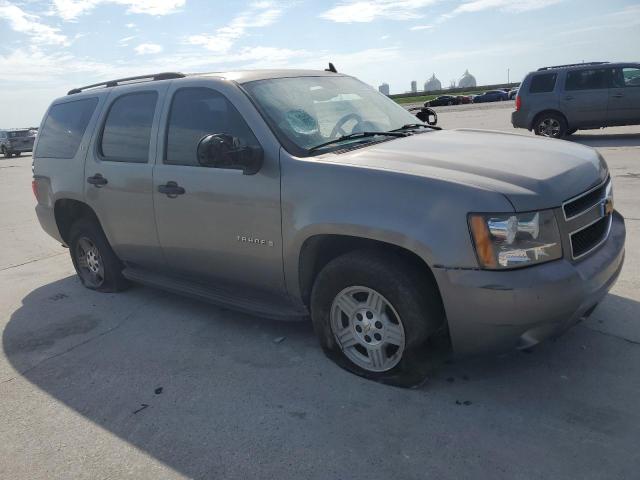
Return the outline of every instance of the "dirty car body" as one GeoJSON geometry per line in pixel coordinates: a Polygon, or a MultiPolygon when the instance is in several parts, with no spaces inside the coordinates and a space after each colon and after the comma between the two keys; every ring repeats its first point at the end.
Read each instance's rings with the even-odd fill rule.
{"type": "MultiPolygon", "coordinates": [[[[48,115],[55,115],[56,106],[86,100],[86,127],[77,133],[78,148],[58,158],[46,157],[47,115],[43,122],[34,158],[34,184],[39,222],[50,235],[68,245],[78,216],[88,216],[99,225],[122,266],[126,278],[270,317],[303,316],[314,313],[315,298],[323,298],[317,283],[352,252],[361,252],[350,264],[366,266],[366,254],[378,259],[391,254],[432,281],[434,289],[420,293],[441,306],[442,317],[431,324],[448,332],[454,353],[472,354],[528,347],[567,328],[592,311],[615,281],[623,264],[625,229],[622,217],[613,208],[608,166],[594,149],[560,141],[478,130],[441,131],[412,124],[416,119],[385,97],[351,77],[331,72],[274,70],[192,75],[83,91],[54,101],[48,115]],[[103,140],[110,135],[110,111],[117,111],[119,99],[143,93],[157,100],[148,116],[149,146],[135,162],[111,157],[103,150],[127,151],[103,140]],[[207,135],[230,131],[230,123],[261,156],[261,162],[244,171],[226,163],[207,168],[195,157],[207,135]],[[211,108],[233,109],[233,122],[199,130],[187,143],[173,139],[194,120],[196,104],[181,112],[178,100],[204,97],[211,108]]],[[[390,301],[383,320],[402,308],[390,301]]],[[[365,320],[353,328],[377,329],[365,320]]],[[[370,369],[370,375],[384,373],[382,366],[370,369]]],[[[374,278],[370,290],[385,279],[374,278]]],[[[384,298],[395,295],[393,284],[384,298]]]]}

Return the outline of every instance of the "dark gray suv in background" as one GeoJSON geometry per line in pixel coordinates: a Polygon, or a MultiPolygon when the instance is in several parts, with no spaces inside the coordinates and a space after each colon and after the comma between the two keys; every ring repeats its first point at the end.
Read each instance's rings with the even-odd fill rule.
{"type": "Polygon", "coordinates": [[[15,129],[13,130],[0,130],[0,151],[5,157],[18,156],[25,152],[31,152],[33,148],[36,135],[35,130],[29,129],[15,129]]]}
{"type": "Polygon", "coordinates": [[[581,129],[593,129],[611,126],[636,125],[640,123],[640,63],[621,63],[593,62],[589,63],[546,67],[528,74],[522,83],[516,99],[516,109],[512,115],[512,123],[515,128],[523,128],[534,131],[538,135],[559,138],[572,134],[581,129]]]}

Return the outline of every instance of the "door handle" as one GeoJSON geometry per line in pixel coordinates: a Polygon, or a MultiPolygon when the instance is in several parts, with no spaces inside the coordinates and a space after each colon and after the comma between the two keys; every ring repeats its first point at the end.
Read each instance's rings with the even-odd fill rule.
{"type": "Polygon", "coordinates": [[[571,101],[569,100],[573,100],[574,97],[572,96],[566,96],[565,99],[566,100],[571,101]]]}
{"type": "Polygon", "coordinates": [[[94,175],[87,178],[87,182],[92,185],[93,185],[98,188],[102,187],[108,183],[107,179],[103,177],[100,173],[98,173],[94,175]]]}
{"type": "Polygon", "coordinates": [[[613,94],[612,97],[615,98],[620,98],[624,97],[624,94],[620,93],[616,94],[613,94]]]}
{"type": "Polygon", "coordinates": [[[158,186],[158,192],[166,195],[170,198],[175,198],[179,195],[185,194],[185,188],[181,187],[174,181],[170,181],[165,184],[158,186]]]}

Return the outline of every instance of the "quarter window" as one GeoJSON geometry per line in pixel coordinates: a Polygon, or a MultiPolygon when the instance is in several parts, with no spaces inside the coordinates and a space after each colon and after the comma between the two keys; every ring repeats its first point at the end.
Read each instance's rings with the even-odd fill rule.
{"type": "Polygon", "coordinates": [[[579,90],[602,89],[608,88],[608,69],[585,69],[583,70],[576,70],[567,72],[565,88],[566,91],[579,90]]]}
{"type": "Polygon", "coordinates": [[[546,93],[554,91],[557,75],[557,73],[548,73],[544,74],[538,74],[532,77],[531,85],[529,91],[531,93],[546,93]]]}
{"type": "Polygon", "coordinates": [[[125,95],[115,100],[111,106],[104,127],[100,147],[101,153],[105,160],[138,163],[144,163],[148,162],[151,132],[157,99],[157,92],[139,92],[125,95]]]}
{"type": "Polygon", "coordinates": [[[198,166],[197,151],[198,142],[205,136],[211,134],[223,133],[231,135],[239,139],[240,143],[247,146],[257,146],[258,142],[250,129],[240,114],[230,102],[220,93],[210,88],[186,88],[178,90],[173,97],[167,129],[165,164],[198,166]]]}
{"type": "Polygon", "coordinates": [[[614,69],[613,74],[613,81],[614,87],[620,88],[629,87],[640,87],[640,68],[627,67],[629,68],[622,68],[614,69]]]}
{"type": "Polygon", "coordinates": [[[50,109],[43,126],[39,133],[35,156],[39,157],[69,159],[74,158],[89,122],[98,102],[98,98],[89,98],[53,105],[50,109]]]}

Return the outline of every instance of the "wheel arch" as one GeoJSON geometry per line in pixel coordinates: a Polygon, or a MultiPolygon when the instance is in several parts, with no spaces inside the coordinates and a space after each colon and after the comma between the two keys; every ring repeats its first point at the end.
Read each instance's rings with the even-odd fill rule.
{"type": "Polygon", "coordinates": [[[560,110],[552,108],[548,108],[541,111],[534,115],[529,126],[530,131],[534,129],[535,125],[540,117],[546,115],[550,114],[554,114],[558,115],[563,118],[568,128],[571,128],[567,118],[565,114],[560,111],[560,110]]]}
{"type": "Polygon", "coordinates": [[[340,234],[316,234],[306,239],[301,246],[298,257],[298,286],[301,298],[305,306],[309,307],[311,292],[315,279],[324,266],[338,256],[357,250],[369,250],[386,253],[403,259],[409,264],[414,265],[428,281],[433,283],[439,295],[439,288],[431,267],[425,259],[415,252],[404,246],[376,239],[354,235],[340,234]]]}
{"type": "Polygon", "coordinates": [[[70,231],[73,224],[80,219],[87,218],[95,220],[100,225],[99,220],[94,210],[87,203],[77,200],[65,198],[56,200],[54,207],[54,214],[57,227],[63,242],[68,245],[70,231]]]}

